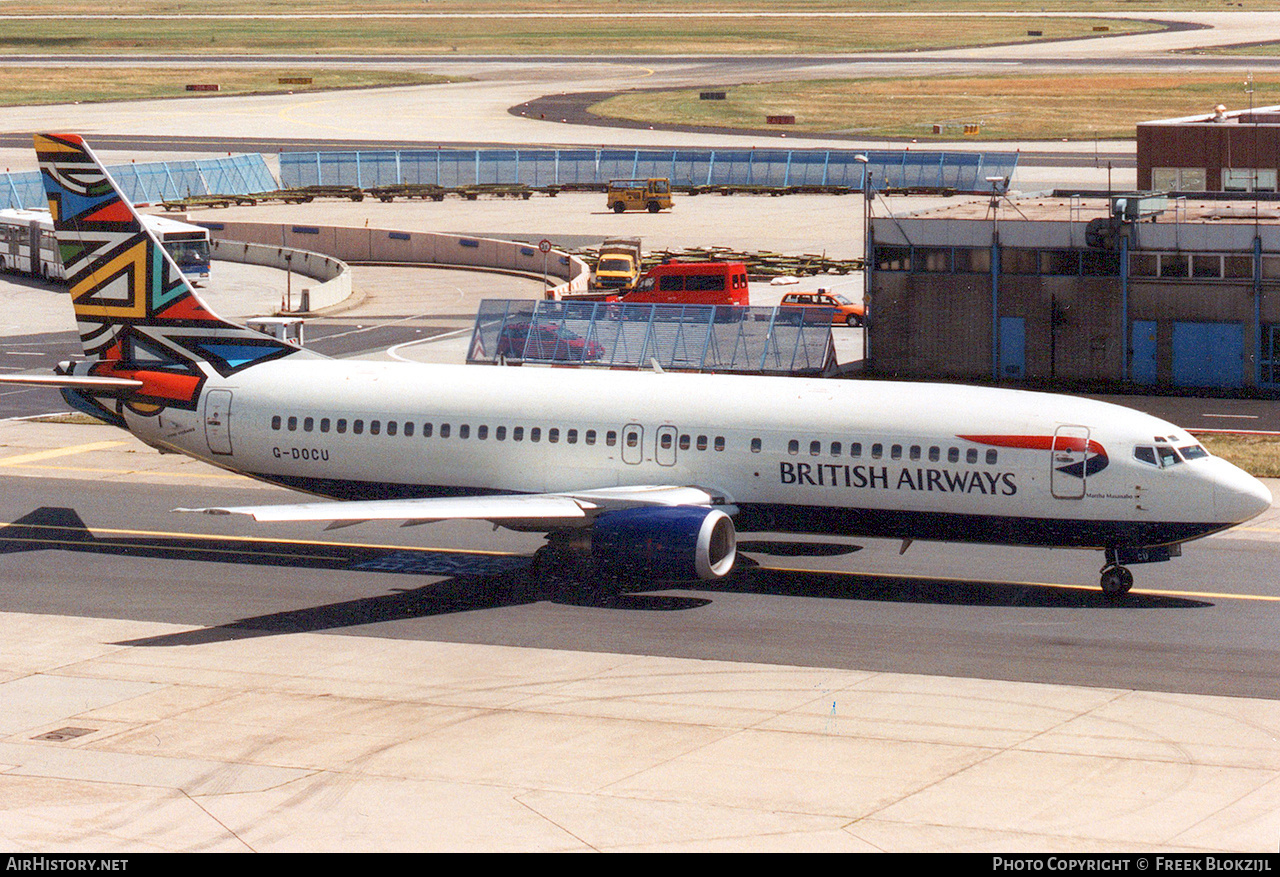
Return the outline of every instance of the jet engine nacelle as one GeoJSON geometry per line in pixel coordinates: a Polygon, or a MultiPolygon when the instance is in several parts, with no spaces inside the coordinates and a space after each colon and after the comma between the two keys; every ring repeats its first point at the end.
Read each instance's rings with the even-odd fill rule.
{"type": "Polygon", "coordinates": [[[728,515],[716,509],[680,506],[676,507],[644,507],[604,513],[595,518],[591,533],[591,552],[597,563],[611,572],[630,577],[641,575],[680,580],[715,580],[723,578],[732,571],[736,558],[736,531],[728,515]]]}

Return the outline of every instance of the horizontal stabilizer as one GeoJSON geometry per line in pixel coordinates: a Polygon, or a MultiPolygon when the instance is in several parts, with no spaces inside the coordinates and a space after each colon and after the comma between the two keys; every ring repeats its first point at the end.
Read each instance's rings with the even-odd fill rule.
{"type": "Polygon", "coordinates": [[[0,383],[52,387],[62,389],[73,389],[94,391],[127,390],[139,389],[144,385],[143,381],[134,379],[88,376],[36,375],[8,375],[0,377],[0,383]]]}

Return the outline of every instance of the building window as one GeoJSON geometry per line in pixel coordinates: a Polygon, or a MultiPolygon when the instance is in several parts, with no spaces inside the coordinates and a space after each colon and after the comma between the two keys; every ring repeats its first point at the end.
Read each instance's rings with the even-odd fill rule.
{"type": "Polygon", "coordinates": [[[1078,251],[1074,250],[1041,250],[1039,254],[1039,273],[1045,275],[1076,275],[1080,274],[1078,251]]]}
{"type": "Polygon", "coordinates": [[[1085,250],[1080,252],[1081,266],[1081,273],[1086,276],[1118,276],[1120,272],[1120,253],[1096,250],[1085,250]]]}
{"type": "Polygon", "coordinates": [[[1231,168],[1223,168],[1222,173],[1222,190],[1230,192],[1275,192],[1277,188],[1277,171],[1273,169],[1231,168]]]}
{"type": "Polygon", "coordinates": [[[1190,277],[1190,260],[1188,254],[1176,253],[1160,254],[1160,274],[1161,278],[1184,279],[1190,277]]]}
{"type": "Polygon", "coordinates": [[[1253,280],[1253,256],[1235,255],[1224,255],[1223,260],[1223,277],[1231,279],[1253,280]]]}
{"type": "Polygon", "coordinates": [[[1158,255],[1151,253],[1129,252],[1129,272],[1132,277],[1156,277],[1158,273],[1158,255]]]}
{"type": "Polygon", "coordinates": [[[913,256],[913,269],[920,272],[937,273],[951,273],[951,252],[949,248],[927,247],[916,247],[913,256]]]}
{"type": "Polygon", "coordinates": [[[1162,191],[1205,191],[1207,174],[1205,168],[1156,168],[1152,167],[1152,189],[1162,191]]]}
{"type": "Polygon", "coordinates": [[[1005,274],[1039,274],[1039,255],[1037,250],[1020,248],[1009,248],[1005,247],[1000,250],[1001,272],[1005,274]]]}
{"type": "Polygon", "coordinates": [[[954,251],[954,272],[959,273],[991,273],[991,248],[971,248],[957,247],[954,251]]]}
{"type": "Polygon", "coordinates": [[[875,246],[876,260],[876,269],[883,271],[911,271],[911,251],[909,247],[884,246],[875,246]]]}

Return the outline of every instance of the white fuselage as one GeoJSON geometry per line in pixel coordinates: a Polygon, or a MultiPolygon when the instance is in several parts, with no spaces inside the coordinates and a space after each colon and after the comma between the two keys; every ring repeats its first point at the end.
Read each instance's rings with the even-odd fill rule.
{"type": "Polygon", "coordinates": [[[1254,516],[1270,501],[1265,487],[1223,460],[1168,450],[1200,447],[1186,432],[1167,422],[1120,406],[1075,397],[953,385],[575,370],[286,359],[206,382],[197,413],[168,409],[157,417],[126,414],[130,428],[148,441],[234,470],[306,491],[345,499],[490,493],[543,493],[635,485],[697,485],[737,506],[739,528],[1088,547],[1164,544],[1201,536],[1254,516]],[[1155,463],[1134,455],[1138,447],[1154,449],[1155,463]]]}

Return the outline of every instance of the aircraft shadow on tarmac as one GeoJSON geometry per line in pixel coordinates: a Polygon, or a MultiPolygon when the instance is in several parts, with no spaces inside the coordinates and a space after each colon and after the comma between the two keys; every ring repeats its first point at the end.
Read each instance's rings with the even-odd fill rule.
{"type": "MultiPolygon", "coordinates": [[[[1211,606],[1207,601],[1157,595],[1131,594],[1121,603],[1112,603],[1096,590],[988,581],[873,575],[851,572],[775,570],[741,556],[740,570],[724,581],[680,584],[661,582],[603,588],[590,581],[554,575],[531,576],[531,558],[468,552],[281,541],[155,534],[95,536],[72,508],[43,507],[0,528],[0,554],[54,549],[126,557],[132,559],[179,560],[323,570],[373,572],[431,576],[432,583],[379,595],[243,618],[210,628],[128,641],[128,645],[184,645],[257,636],[320,631],[544,602],[621,611],[669,612],[701,608],[713,602],[715,593],[755,594],[826,599],[996,607],[1169,609],[1211,606]]],[[[834,546],[824,554],[841,554],[857,548],[834,546]]]]}

